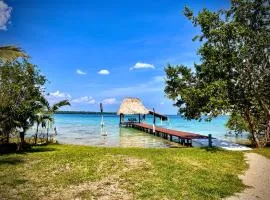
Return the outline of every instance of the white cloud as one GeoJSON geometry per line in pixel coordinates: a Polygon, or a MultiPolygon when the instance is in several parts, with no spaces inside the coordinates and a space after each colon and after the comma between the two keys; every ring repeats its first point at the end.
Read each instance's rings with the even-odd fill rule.
{"type": "Polygon", "coordinates": [[[116,98],[108,98],[103,100],[102,99],[102,103],[106,105],[107,104],[108,105],[117,104],[118,103],[116,98]]]}
{"type": "Polygon", "coordinates": [[[82,75],[86,75],[87,73],[79,69],[77,69],[76,72],[77,74],[82,75]]]}
{"type": "Polygon", "coordinates": [[[55,92],[49,93],[48,97],[47,95],[47,99],[51,105],[52,104],[53,104],[63,100],[67,100],[65,99],[69,100],[71,99],[71,95],[69,93],[65,93],[61,92],[58,90],[55,92]]]}
{"type": "Polygon", "coordinates": [[[10,21],[8,20],[10,20],[12,8],[10,7],[5,3],[3,2],[5,1],[0,0],[0,30],[7,30],[7,25],[10,21]]]}
{"type": "Polygon", "coordinates": [[[93,97],[87,96],[83,96],[85,97],[82,97],[75,99],[72,100],[73,103],[80,103],[91,104],[95,104],[95,99],[91,98],[93,97]]]}
{"type": "Polygon", "coordinates": [[[58,90],[56,92],[50,93],[49,92],[49,96],[51,96],[61,98],[66,98],[70,99],[71,97],[71,95],[67,93],[63,93],[58,90]]]}
{"type": "Polygon", "coordinates": [[[103,75],[109,75],[111,73],[108,71],[109,70],[103,69],[99,71],[98,74],[103,75]]]}
{"type": "Polygon", "coordinates": [[[150,68],[154,69],[156,67],[154,65],[146,63],[137,62],[134,66],[130,68],[130,70],[137,69],[143,69],[150,68]]]}

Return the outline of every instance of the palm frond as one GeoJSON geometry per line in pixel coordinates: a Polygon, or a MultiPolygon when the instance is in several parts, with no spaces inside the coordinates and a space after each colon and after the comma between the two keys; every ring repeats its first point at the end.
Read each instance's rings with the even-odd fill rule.
{"type": "Polygon", "coordinates": [[[0,61],[3,62],[11,62],[15,60],[20,57],[23,58],[29,58],[29,57],[21,48],[14,46],[11,45],[7,46],[0,46],[0,61]]]}
{"type": "Polygon", "coordinates": [[[53,105],[51,110],[54,112],[56,112],[60,107],[69,105],[70,107],[70,102],[68,100],[64,100],[62,101],[61,101],[53,105]]]}
{"type": "Polygon", "coordinates": [[[39,100],[39,101],[41,105],[46,107],[47,111],[48,110],[52,109],[50,107],[49,101],[43,96],[41,96],[39,100]]]}

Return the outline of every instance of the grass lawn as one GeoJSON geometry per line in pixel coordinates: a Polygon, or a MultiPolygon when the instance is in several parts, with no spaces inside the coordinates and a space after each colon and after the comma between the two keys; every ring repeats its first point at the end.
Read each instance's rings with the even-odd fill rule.
{"type": "Polygon", "coordinates": [[[270,147],[264,147],[266,148],[255,149],[253,150],[254,152],[262,155],[268,158],[270,158],[270,147]]]}
{"type": "Polygon", "coordinates": [[[218,150],[207,151],[207,149],[191,148],[156,148],[149,149],[137,148],[107,148],[66,145],[50,145],[41,147],[34,147],[32,151],[22,154],[10,154],[0,156],[0,199],[73,199],[77,198],[82,199],[189,199],[219,199],[226,196],[229,196],[246,188],[239,179],[237,175],[242,173],[247,167],[244,161],[243,153],[218,150]]]}

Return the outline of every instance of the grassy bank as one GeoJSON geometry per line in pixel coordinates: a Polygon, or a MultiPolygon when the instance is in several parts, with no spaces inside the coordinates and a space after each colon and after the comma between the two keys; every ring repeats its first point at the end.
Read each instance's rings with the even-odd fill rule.
{"type": "Polygon", "coordinates": [[[233,152],[216,150],[208,151],[205,149],[189,148],[179,149],[151,149],[129,148],[105,148],[65,145],[51,145],[42,147],[36,147],[30,152],[22,154],[12,154],[0,156],[0,199],[68,199],[79,198],[86,199],[90,198],[125,199],[217,199],[231,195],[242,190],[245,187],[237,177],[247,166],[245,165],[242,152],[233,152]]]}
{"type": "Polygon", "coordinates": [[[266,148],[254,149],[253,151],[264,156],[268,158],[270,158],[270,147],[264,147],[266,148]]]}

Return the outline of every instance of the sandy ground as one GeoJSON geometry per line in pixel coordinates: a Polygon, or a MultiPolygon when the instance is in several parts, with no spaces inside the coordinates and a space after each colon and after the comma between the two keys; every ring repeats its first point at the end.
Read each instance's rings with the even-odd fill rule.
{"type": "Polygon", "coordinates": [[[246,153],[245,156],[247,161],[249,165],[249,168],[244,175],[241,175],[240,177],[245,185],[249,186],[251,187],[246,189],[241,193],[237,193],[233,196],[226,199],[229,200],[270,200],[270,159],[255,153],[246,153]]]}

